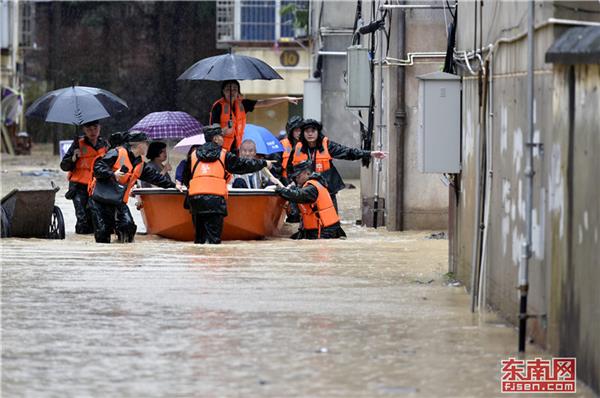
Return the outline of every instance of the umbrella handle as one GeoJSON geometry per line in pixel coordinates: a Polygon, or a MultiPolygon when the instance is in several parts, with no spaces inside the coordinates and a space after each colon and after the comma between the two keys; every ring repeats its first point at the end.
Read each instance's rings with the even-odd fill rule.
{"type": "Polygon", "coordinates": [[[285,187],[281,182],[281,181],[276,178],[269,170],[266,166],[262,170],[267,176],[271,182],[272,182],[278,186],[279,187],[283,188],[285,187]]]}

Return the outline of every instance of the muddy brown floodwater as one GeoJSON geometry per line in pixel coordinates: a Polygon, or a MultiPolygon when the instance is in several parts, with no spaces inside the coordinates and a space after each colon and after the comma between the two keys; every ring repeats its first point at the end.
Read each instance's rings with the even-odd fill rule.
{"type": "MultiPolygon", "coordinates": [[[[500,361],[516,354],[517,333],[492,314],[476,315],[469,313],[469,298],[463,287],[447,286],[444,275],[447,271],[447,240],[427,240],[430,231],[395,233],[353,225],[359,214],[359,190],[345,190],[339,197],[347,240],[331,241],[291,241],[284,237],[252,242],[226,242],[220,246],[202,246],[140,235],[134,244],[95,245],[92,236],[74,235],[74,211],[60,190],[56,202],[65,214],[67,233],[66,240],[2,239],[2,397],[254,397],[258,396],[349,397],[397,396],[436,397],[487,397],[499,395],[500,361]]],[[[65,174],[57,171],[59,161],[41,145],[33,157],[2,157],[2,196],[13,188],[48,187],[51,180],[65,188],[65,174]],[[34,176],[21,173],[42,172],[34,176]]],[[[527,357],[550,356],[531,346],[527,357]]],[[[581,383],[576,397],[594,396],[581,383]]],[[[133,209],[140,231],[144,229],[139,213],[133,209]]]]}

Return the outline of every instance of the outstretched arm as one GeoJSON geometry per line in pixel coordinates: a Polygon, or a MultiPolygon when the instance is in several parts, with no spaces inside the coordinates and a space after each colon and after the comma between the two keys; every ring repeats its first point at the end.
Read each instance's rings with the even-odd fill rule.
{"type": "Polygon", "coordinates": [[[303,188],[294,187],[292,188],[276,188],[275,192],[287,200],[294,203],[313,203],[317,200],[318,196],[318,191],[313,185],[309,185],[303,188]]]}
{"type": "Polygon", "coordinates": [[[291,97],[288,96],[284,97],[276,97],[265,99],[257,100],[255,107],[256,108],[261,108],[273,106],[282,103],[287,102],[292,103],[296,105],[297,104],[302,100],[302,97],[291,97]]]}
{"type": "Polygon", "coordinates": [[[356,148],[351,148],[334,142],[329,140],[328,146],[328,150],[331,156],[335,159],[351,160],[355,160],[372,157],[382,159],[386,157],[386,153],[382,151],[369,151],[356,148]]]}
{"type": "Polygon", "coordinates": [[[260,170],[265,167],[271,167],[268,165],[274,161],[268,161],[260,159],[241,158],[230,152],[227,152],[224,166],[229,173],[238,174],[243,174],[255,172],[260,170]]]}
{"type": "Polygon", "coordinates": [[[174,188],[175,184],[173,183],[168,175],[164,175],[159,172],[153,168],[148,167],[144,164],[141,175],[139,179],[145,182],[164,188],[174,188]]]}

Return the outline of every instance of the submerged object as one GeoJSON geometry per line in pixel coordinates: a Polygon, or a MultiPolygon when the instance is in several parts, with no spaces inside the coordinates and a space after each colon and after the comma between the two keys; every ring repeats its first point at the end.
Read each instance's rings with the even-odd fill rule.
{"type": "Polygon", "coordinates": [[[65,227],[63,215],[61,209],[55,205],[55,196],[59,188],[53,185],[52,189],[14,189],[1,199],[0,237],[4,238],[11,237],[30,238],[53,239],[65,239],[65,227]]]}

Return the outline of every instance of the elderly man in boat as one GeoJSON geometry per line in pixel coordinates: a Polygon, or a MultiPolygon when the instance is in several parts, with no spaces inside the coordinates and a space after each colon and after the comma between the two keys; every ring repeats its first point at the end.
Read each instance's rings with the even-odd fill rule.
{"type": "Polygon", "coordinates": [[[227,208],[226,199],[228,195],[227,181],[231,173],[244,174],[258,171],[266,167],[270,169],[273,161],[259,159],[241,158],[223,148],[224,135],[220,126],[214,125],[204,129],[205,143],[189,155],[186,168],[183,175],[183,184],[188,187],[188,203],[195,229],[195,243],[220,244],[224,217],[227,216],[227,208]]]}
{"type": "Polygon", "coordinates": [[[327,188],[327,182],[321,174],[312,171],[313,164],[310,160],[306,160],[295,165],[290,176],[295,180],[297,186],[288,188],[280,187],[276,188],[275,192],[292,203],[297,203],[301,213],[302,221],[299,231],[291,237],[294,239],[326,239],[345,238],[346,234],[341,227],[339,217],[331,196],[327,188]]]}
{"type": "MultiPolygon", "coordinates": [[[[237,188],[260,189],[272,184],[267,175],[262,170],[256,171],[258,172],[243,174],[234,174],[232,177],[231,188],[237,188]]],[[[256,148],[256,144],[251,139],[245,139],[240,147],[240,158],[251,159],[258,159],[256,148]]]]}

